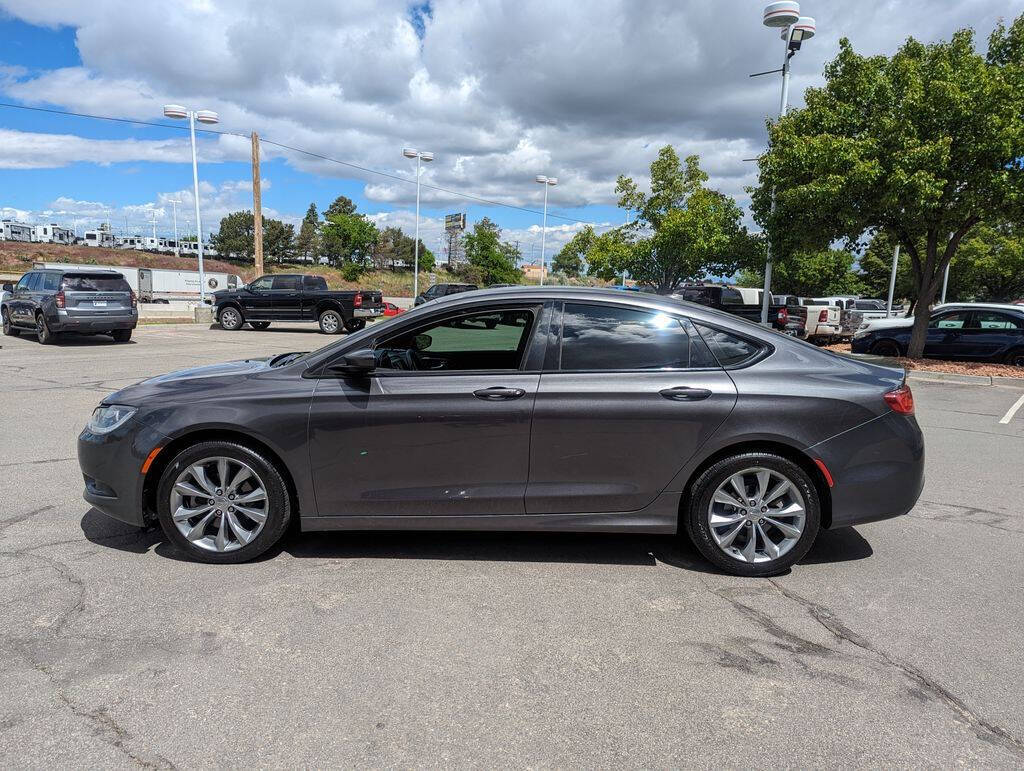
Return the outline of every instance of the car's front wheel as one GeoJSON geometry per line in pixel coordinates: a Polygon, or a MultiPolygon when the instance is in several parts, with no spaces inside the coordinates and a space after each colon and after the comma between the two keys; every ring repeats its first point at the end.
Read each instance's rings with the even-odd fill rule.
{"type": "Polygon", "coordinates": [[[265,321],[249,321],[250,325],[254,330],[261,331],[265,330],[269,327],[271,322],[265,321]]]}
{"type": "Polygon", "coordinates": [[[8,310],[5,307],[0,313],[0,317],[2,317],[2,330],[4,335],[14,337],[19,336],[19,332],[11,323],[8,310]]]}
{"type": "Polygon", "coordinates": [[[179,452],[163,471],[157,493],[158,516],[162,529],[173,544],[191,559],[211,563],[239,563],[255,558],[277,543],[285,531],[291,518],[291,505],[285,481],[277,467],[260,453],[244,445],[231,442],[209,441],[194,445],[179,452]]]}
{"type": "Polygon", "coordinates": [[[241,328],[244,323],[244,319],[239,310],[234,307],[230,306],[224,308],[220,313],[219,318],[220,324],[225,331],[235,331],[241,328]]]}
{"type": "Polygon", "coordinates": [[[345,329],[350,333],[358,332],[366,327],[366,319],[357,319],[353,318],[348,320],[345,324],[345,329]]]}
{"type": "Polygon", "coordinates": [[[732,574],[751,577],[776,575],[783,572],[806,554],[816,538],[820,525],[820,500],[813,482],[807,472],[789,459],[768,452],[748,452],[720,460],[704,471],[693,484],[686,514],[686,528],[691,539],[700,552],[719,568],[732,574]]]}

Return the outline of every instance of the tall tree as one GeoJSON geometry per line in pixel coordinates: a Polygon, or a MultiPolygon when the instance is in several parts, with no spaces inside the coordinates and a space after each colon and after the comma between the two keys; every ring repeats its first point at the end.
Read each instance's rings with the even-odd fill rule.
{"type": "Polygon", "coordinates": [[[318,247],[319,214],[315,203],[311,203],[303,220],[296,240],[295,249],[299,256],[308,260],[313,258],[317,255],[318,247]]]}
{"type": "Polygon", "coordinates": [[[918,299],[908,355],[922,356],[931,305],[941,284],[943,273],[964,240],[981,221],[1022,221],[1024,202],[1024,15],[1007,29],[1001,22],[990,36],[987,57],[975,52],[973,31],[960,29],[951,40],[925,45],[910,37],[894,56],[859,56],[846,38],[841,41],[839,56],[825,68],[826,86],[806,91],[806,108],[795,110],[769,127],[770,147],[760,158],[760,186],[753,194],[754,216],[770,235],[773,252],[784,257],[800,248],[823,248],[838,238],[853,243],[880,231],[897,240],[909,257],[918,299]]]}
{"type": "MultiPolygon", "coordinates": [[[[854,256],[851,252],[839,248],[795,253],[791,259],[777,264],[773,273],[773,291],[780,294],[792,294],[804,297],[816,297],[832,295],[861,294],[863,287],[858,274],[853,270],[854,256]]],[[[738,283],[743,286],[762,287],[764,260],[757,260],[757,267],[751,266],[740,273],[738,283]]]]}
{"type": "Polygon", "coordinates": [[[361,266],[368,266],[378,241],[378,232],[375,224],[364,216],[364,214],[348,213],[328,213],[320,233],[320,246],[322,254],[333,264],[352,262],[361,266]]]}
{"type": "Polygon", "coordinates": [[[741,212],[734,199],[705,186],[709,176],[699,167],[699,158],[691,154],[682,164],[672,146],[662,148],[650,167],[651,194],[644,194],[632,179],[622,176],[618,178],[616,191],[619,195],[619,206],[635,212],[637,216],[625,229],[637,236],[623,265],[637,281],[654,285],[659,292],[669,292],[687,281],[700,280],[713,275],[732,275],[739,266],[740,246],[749,237],[741,223],[741,212]]]}
{"type": "Polygon", "coordinates": [[[552,261],[551,268],[553,272],[564,274],[571,277],[579,277],[584,268],[584,261],[587,251],[591,248],[596,237],[593,226],[587,225],[579,231],[565,244],[552,261]]]}
{"type": "Polygon", "coordinates": [[[355,203],[349,198],[341,194],[332,202],[324,214],[325,220],[336,215],[352,215],[356,213],[357,207],[355,203]]]}
{"type": "Polygon", "coordinates": [[[475,223],[473,232],[465,236],[465,249],[469,264],[479,272],[485,284],[506,283],[518,284],[523,274],[515,265],[515,247],[501,242],[501,229],[488,218],[484,218],[475,223]]]}
{"type": "MultiPolygon", "coordinates": [[[[220,255],[228,256],[248,262],[254,262],[254,214],[250,211],[231,212],[221,220],[218,232],[211,237],[211,243],[220,255]]],[[[263,217],[264,251],[267,256],[280,262],[290,259],[293,253],[295,233],[293,225],[284,223],[279,220],[263,217]]]]}

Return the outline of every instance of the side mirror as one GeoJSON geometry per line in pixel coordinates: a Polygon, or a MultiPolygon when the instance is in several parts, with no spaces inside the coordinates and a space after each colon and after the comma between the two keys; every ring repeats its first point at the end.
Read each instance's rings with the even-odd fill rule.
{"type": "Polygon", "coordinates": [[[9,283],[4,283],[0,288],[3,291],[9,292],[13,292],[14,288],[13,284],[9,283]]]}
{"type": "Polygon", "coordinates": [[[342,359],[330,365],[327,370],[333,373],[349,376],[366,375],[376,369],[376,359],[374,353],[371,349],[361,349],[345,355],[342,359]]]}

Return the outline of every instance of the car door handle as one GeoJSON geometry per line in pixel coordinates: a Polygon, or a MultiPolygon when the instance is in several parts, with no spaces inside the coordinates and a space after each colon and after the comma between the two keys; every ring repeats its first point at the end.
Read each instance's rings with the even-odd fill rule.
{"type": "Polygon", "coordinates": [[[660,391],[660,394],[667,399],[678,401],[696,401],[706,399],[712,395],[712,391],[708,389],[681,386],[679,387],[667,388],[660,391]]]}
{"type": "Polygon", "coordinates": [[[496,387],[489,387],[491,388],[480,389],[473,392],[475,397],[485,400],[493,401],[517,399],[525,395],[525,390],[518,388],[496,387]]]}

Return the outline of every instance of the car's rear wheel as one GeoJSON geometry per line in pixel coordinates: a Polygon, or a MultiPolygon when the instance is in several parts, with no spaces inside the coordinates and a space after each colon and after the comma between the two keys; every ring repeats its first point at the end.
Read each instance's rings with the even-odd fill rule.
{"type": "Polygon", "coordinates": [[[38,342],[45,345],[52,344],[56,339],[56,335],[50,331],[49,327],[43,314],[41,313],[36,316],[36,331],[38,342]]]}
{"type": "Polygon", "coordinates": [[[265,330],[270,327],[270,322],[266,321],[250,321],[249,323],[252,328],[259,331],[265,330]]]}
{"type": "Polygon", "coordinates": [[[124,329],[122,330],[113,330],[111,333],[113,340],[118,343],[125,343],[130,341],[132,336],[132,329],[124,329]]]}
{"type": "Polygon", "coordinates": [[[219,317],[220,325],[227,331],[235,331],[241,328],[244,323],[244,319],[240,311],[234,307],[230,306],[221,310],[219,317]]]}
{"type": "Polygon", "coordinates": [[[319,326],[322,333],[331,335],[339,333],[343,326],[343,320],[340,314],[334,310],[324,310],[319,317],[319,326]]]}
{"type": "Polygon", "coordinates": [[[158,516],[162,529],[173,544],[191,559],[212,563],[239,563],[255,558],[274,545],[284,533],[291,518],[291,507],[286,485],[281,473],[274,464],[260,453],[246,446],[231,442],[211,441],[194,445],[179,452],[163,472],[157,492],[158,516]]]}
{"type": "Polygon", "coordinates": [[[2,317],[2,330],[4,335],[16,337],[19,336],[19,332],[11,323],[8,310],[5,308],[0,313],[0,317],[2,317]]]}
{"type": "MultiPolygon", "coordinates": [[[[1013,366],[1024,366],[1024,349],[1015,349],[1008,353],[1005,359],[1006,363],[1013,366]]],[[[6,326],[5,331],[6,333],[6,326]]]]}
{"type": "Polygon", "coordinates": [[[730,573],[743,576],[771,576],[783,572],[804,556],[816,538],[820,525],[820,500],[814,484],[807,472],[794,462],[773,453],[749,452],[719,460],[702,473],[693,484],[686,519],[687,532],[698,550],[716,566],[730,573]]]}
{"type": "Polygon", "coordinates": [[[874,343],[870,351],[873,355],[896,358],[903,356],[902,350],[897,342],[889,340],[884,340],[874,343]]]}
{"type": "Polygon", "coordinates": [[[355,319],[353,318],[345,322],[345,329],[350,333],[358,332],[366,327],[366,319],[355,319]]]}

